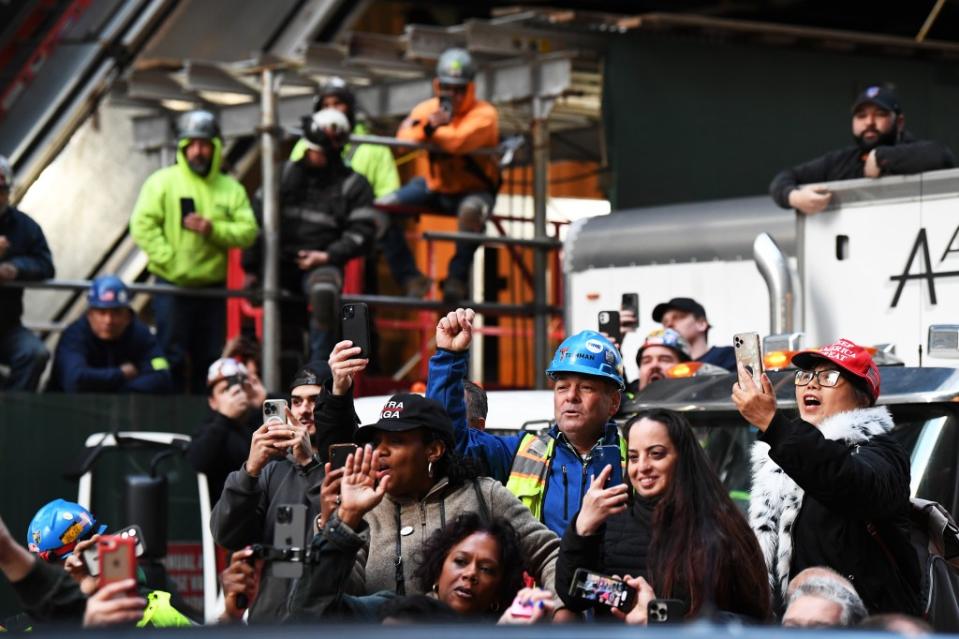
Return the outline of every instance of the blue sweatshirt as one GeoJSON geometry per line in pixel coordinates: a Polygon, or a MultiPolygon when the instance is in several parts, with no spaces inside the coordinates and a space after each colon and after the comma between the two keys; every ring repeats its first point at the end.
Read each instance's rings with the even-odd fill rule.
{"type": "MultiPolygon", "coordinates": [[[[500,436],[469,428],[467,423],[463,384],[468,368],[468,353],[453,352],[440,349],[430,360],[427,397],[442,403],[454,424],[456,453],[461,456],[473,457],[485,464],[490,476],[506,484],[516,452],[524,435],[500,436]]],[[[554,423],[547,433],[556,440],[549,471],[543,505],[543,523],[561,537],[568,524],[579,510],[592,476],[598,475],[601,470],[598,458],[594,463],[592,454],[582,458],[557,427],[554,423]]],[[[595,444],[619,446],[619,430],[614,421],[606,423],[603,437],[595,444]]]]}
{"type": "Polygon", "coordinates": [[[128,392],[151,393],[167,393],[173,390],[172,380],[166,359],[155,337],[145,325],[135,317],[123,334],[116,341],[104,341],[94,335],[85,316],[72,323],[63,333],[57,346],[49,390],[78,392],[124,393],[128,392]],[[138,369],[138,375],[128,381],[124,376],[120,366],[128,361],[138,369]]]}

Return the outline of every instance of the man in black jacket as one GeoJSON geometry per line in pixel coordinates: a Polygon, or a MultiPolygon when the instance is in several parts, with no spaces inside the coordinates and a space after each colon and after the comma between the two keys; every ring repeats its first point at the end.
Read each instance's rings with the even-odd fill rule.
{"type": "MultiPolygon", "coordinates": [[[[33,219],[9,203],[9,197],[13,184],[13,176],[11,166],[5,157],[0,156],[0,282],[19,280],[35,281],[54,277],[54,268],[50,251],[41,228],[33,219]]],[[[23,288],[0,287],[0,364],[10,369],[5,377],[0,374],[0,390],[35,390],[42,372],[49,358],[49,354],[41,341],[20,323],[23,310],[23,288]]]]}
{"type": "MultiPolygon", "coordinates": [[[[367,180],[344,164],[340,151],[348,138],[350,129],[346,115],[335,109],[323,109],[304,121],[304,138],[308,148],[302,158],[285,166],[280,189],[280,277],[282,289],[307,296],[313,309],[312,318],[308,317],[302,304],[286,304],[283,311],[284,318],[303,328],[310,318],[310,361],[316,363],[326,360],[333,346],[334,334],[331,323],[338,317],[337,294],[342,285],[342,270],[349,259],[367,254],[376,233],[373,193],[367,180]]],[[[251,282],[259,277],[262,266],[262,234],[260,240],[244,254],[243,265],[251,282]]]]}
{"type": "MultiPolygon", "coordinates": [[[[358,349],[348,347],[349,342],[341,342],[334,347],[330,360],[333,378],[329,390],[323,390],[317,404],[312,437],[304,421],[280,426],[265,424],[255,431],[246,461],[227,477],[222,494],[212,513],[210,525],[215,541],[229,550],[237,551],[251,544],[259,543],[269,545],[273,543],[274,525],[279,507],[286,504],[307,505],[306,540],[310,535],[315,518],[321,511],[321,500],[329,496],[321,493],[329,444],[352,442],[357,422],[352,402],[352,378],[354,373],[364,369],[368,360],[351,359],[358,349]]],[[[261,578],[258,595],[250,608],[249,619],[251,623],[278,622],[285,617],[292,580],[272,577],[267,571],[261,578]]],[[[315,390],[318,381],[315,376],[302,371],[294,382],[300,389],[315,390]]]]}
{"type": "Polygon", "coordinates": [[[770,195],[781,208],[793,208],[806,215],[823,211],[830,203],[832,193],[820,183],[829,181],[862,178],[875,178],[885,175],[904,175],[954,167],[952,152],[943,143],[914,140],[905,129],[905,117],[898,99],[889,87],[874,85],[866,88],[858,97],[852,106],[852,134],[856,145],[837,150],[778,173],[770,185],[770,195]]]}

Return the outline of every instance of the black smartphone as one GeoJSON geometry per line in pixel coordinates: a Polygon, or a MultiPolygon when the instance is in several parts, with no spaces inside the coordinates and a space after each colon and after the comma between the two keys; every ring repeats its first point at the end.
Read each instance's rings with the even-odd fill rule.
{"type": "Polygon", "coordinates": [[[632,608],[637,596],[636,590],[620,579],[587,570],[579,567],[574,574],[569,593],[571,597],[588,604],[599,604],[618,609],[624,612],[629,612],[632,608]]]}
{"type": "Polygon", "coordinates": [[[444,111],[449,114],[452,114],[453,109],[452,100],[449,96],[440,96],[439,99],[440,109],[444,111]]]}
{"type": "Polygon", "coordinates": [[[332,444],[329,448],[329,461],[331,465],[331,470],[335,470],[344,467],[348,456],[356,452],[358,445],[347,443],[345,444],[332,444]]]}
{"type": "Polygon", "coordinates": [[[364,359],[370,357],[371,349],[371,331],[369,310],[365,303],[344,304],[341,311],[342,339],[351,341],[353,345],[362,348],[357,359],[364,359]]]}
{"type": "Polygon", "coordinates": [[[656,623],[678,623],[682,622],[687,610],[686,602],[676,599],[653,599],[647,603],[647,623],[651,624],[656,623]]]}
{"type": "Polygon", "coordinates": [[[636,319],[628,324],[625,322],[621,322],[622,326],[632,328],[638,325],[639,309],[639,304],[638,293],[626,293],[622,294],[620,311],[630,311],[636,319]]]}
{"type": "Polygon", "coordinates": [[[617,342],[617,344],[622,345],[622,334],[619,311],[611,310],[598,312],[598,328],[599,332],[604,333],[617,342]]]}
{"type": "MultiPolygon", "coordinates": [[[[306,542],[306,528],[307,506],[300,504],[284,504],[277,508],[274,526],[273,545],[275,549],[290,552],[294,549],[303,550],[306,542]]],[[[274,560],[270,562],[270,575],[277,578],[301,578],[303,570],[303,562],[291,560],[274,560]]]]}
{"type": "Polygon", "coordinates": [[[195,201],[191,198],[185,198],[180,198],[181,217],[181,221],[189,215],[196,212],[195,201]]]}

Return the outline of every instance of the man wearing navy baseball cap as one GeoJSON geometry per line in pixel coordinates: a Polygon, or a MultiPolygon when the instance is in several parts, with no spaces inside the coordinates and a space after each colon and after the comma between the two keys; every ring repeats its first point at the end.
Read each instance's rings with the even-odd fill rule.
{"type": "Polygon", "coordinates": [[[169,393],[172,389],[172,379],[167,361],[156,339],[147,326],[138,319],[130,307],[130,293],[122,281],[114,275],[103,275],[93,281],[87,295],[88,309],[85,315],[69,325],[62,335],[56,350],[53,369],[48,389],[72,392],[122,393],[127,392],[154,393],[169,393]]]}
{"type": "Polygon", "coordinates": [[[812,160],[782,171],[774,178],[770,186],[770,195],[781,208],[792,208],[803,214],[813,214],[823,211],[830,203],[832,194],[821,182],[862,178],[875,178],[886,175],[905,175],[953,167],[954,161],[951,151],[940,142],[915,140],[905,129],[905,117],[898,97],[890,86],[881,84],[869,85],[859,93],[852,105],[852,134],[855,145],[832,151],[812,160]]]}
{"type": "MultiPolygon", "coordinates": [[[[658,304],[653,310],[652,319],[663,324],[664,328],[676,331],[687,342],[689,359],[699,362],[710,364],[735,372],[736,364],[734,349],[730,346],[709,346],[708,336],[711,326],[708,321],[704,307],[692,298],[682,297],[675,297],[666,302],[658,304]]],[[[636,359],[641,357],[642,348],[636,359]]]]}

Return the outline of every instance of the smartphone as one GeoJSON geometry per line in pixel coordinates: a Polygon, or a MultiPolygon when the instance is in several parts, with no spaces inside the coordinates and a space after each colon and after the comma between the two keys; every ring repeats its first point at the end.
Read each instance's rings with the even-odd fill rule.
{"type": "Polygon", "coordinates": [[[626,293],[622,294],[620,311],[630,311],[637,320],[629,323],[621,322],[621,325],[625,327],[632,328],[638,325],[639,311],[639,304],[638,293],[626,293]]]}
{"type": "Polygon", "coordinates": [[[182,223],[182,219],[186,218],[189,215],[196,212],[195,201],[191,198],[180,198],[181,218],[181,225],[182,223]]]}
{"type": "Polygon", "coordinates": [[[622,334],[620,320],[620,311],[610,310],[598,312],[598,328],[599,332],[607,334],[619,344],[622,345],[622,334]]]}
{"type": "MultiPolygon", "coordinates": [[[[284,504],[277,508],[274,528],[273,543],[274,549],[289,552],[293,549],[303,550],[306,542],[306,530],[307,506],[300,504],[284,504]]],[[[270,562],[270,575],[277,578],[301,578],[303,570],[303,561],[294,561],[292,559],[276,560],[270,562]]]]}
{"type": "Polygon", "coordinates": [[[647,622],[651,624],[654,623],[678,623],[682,622],[687,610],[686,602],[676,599],[653,599],[647,603],[647,622]]]}
{"type": "Polygon", "coordinates": [[[587,570],[579,567],[575,572],[570,588],[570,596],[588,604],[599,604],[618,609],[624,612],[629,612],[632,608],[637,596],[637,591],[620,579],[587,570]]]}
{"type": "MultiPolygon", "coordinates": [[[[759,334],[754,332],[734,334],[733,341],[736,361],[743,364],[749,376],[751,376],[757,387],[761,388],[761,376],[763,371],[762,362],[762,357],[759,334]]],[[[740,385],[742,388],[744,379],[740,379],[740,385]]]]}
{"type": "Polygon", "coordinates": [[[357,359],[365,359],[369,357],[371,350],[370,345],[371,333],[369,309],[365,303],[345,304],[341,310],[342,339],[351,341],[353,345],[362,348],[357,359]]]}
{"type": "Polygon", "coordinates": [[[604,445],[596,448],[593,453],[593,457],[595,461],[593,468],[596,473],[601,472],[606,465],[612,466],[612,471],[609,478],[605,484],[604,488],[615,486],[623,482],[623,470],[620,447],[616,445],[604,445]]]}
{"type": "Polygon", "coordinates": [[[348,456],[357,450],[359,446],[349,443],[344,444],[334,444],[329,446],[329,461],[331,465],[331,470],[335,470],[344,467],[348,456]]]}
{"type": "Polygon", "coordinates": [[[263,422],[267,424],[283,424],[287,423],[286,411],[288,406],[287,401],[282,399],[265,399],[262,409],[263,417],[263,422]]]}
{"type": "MultiPolygon", "coordinates": [[[[135,525],[130,525],[110,534],[124,538],[129,538],[135,540],[135,556],[138,557],[142,556],[144,552],[144,547],[142,539],[142,532],[139,526],[135,525]]],[[[100,575],[99,549],[97,544],[93,544],[83,552],[81,557],[90,575],[96,577],[100,575]]]]}
{"type": "Polygon", "coordinates": [[[452,98],[448,96],[444,95],[439,97],[439,101],[440,109],[444,111],[449,114],[452,114],[453,111],[452,98]]]}
{"type": "Polygon", "coordinates": [[[136,543],[133,538],[116,535],[103,535],[97,542],[99,573],[99,588],[107,584],[128,579],[135,579],[136,573],[135,547],[136,543]]]}

